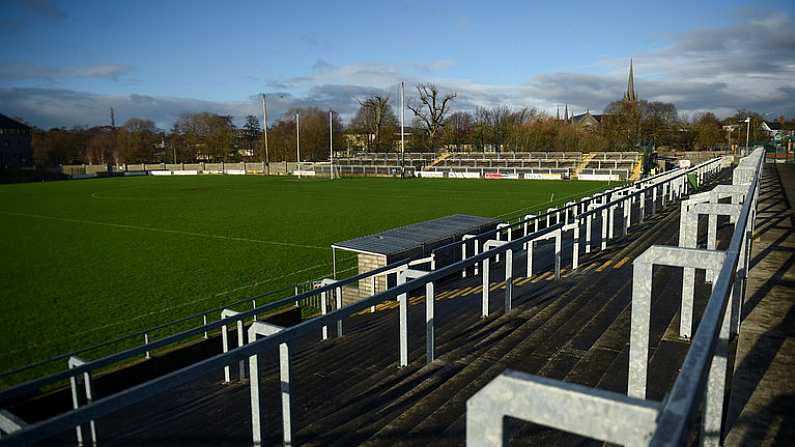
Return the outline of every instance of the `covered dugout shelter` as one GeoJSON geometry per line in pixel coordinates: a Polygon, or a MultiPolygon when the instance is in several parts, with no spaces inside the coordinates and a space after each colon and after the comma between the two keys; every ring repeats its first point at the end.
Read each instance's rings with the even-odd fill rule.
{"type": "MultiPolygon", "coordinates": [[[[336,260],[336,250],[342,250],[356,253],[358,257],[358,273],[364,273],[400,260],[429,256],[433,250],[460,239],[465,234],[476,234],[496,228],[498,221],[492,218],[460,214],[456,214],[392,229],[374,234],[332,244],[332,250],[336,260]]],[[[456,253],[460,253],[460,248],[456,251],[452,247],[437,254],[437,263],[448,263],[456,253]]],[[[373,292],[369,278],[359,281],[359,297],[370,296],[373,292]]],[[[376,292],[385,290],[388,279],[380,275],[375,282],[376,292]]]]}

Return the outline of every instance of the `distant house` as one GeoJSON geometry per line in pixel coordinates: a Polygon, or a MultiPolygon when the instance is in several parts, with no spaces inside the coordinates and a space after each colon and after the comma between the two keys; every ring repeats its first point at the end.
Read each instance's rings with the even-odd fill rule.
{"type": "Polygon", "coordinates": [[[781,141],[783,137],[790,137],[795,135],[795,126],[791,123],[786,123],[779,121],[775,121],[769,122],[763,121],[760,126],[760,129],[768,134],[768,136],[776,141],[781,141]]]}
{"type": "Polygon", "coordinates": [[[575,126],[578,131],[589,131],[593,130],[599,126],[602,120],[603,115],[599,114],[595,116],[588,111],[585,113],[571,116],[571,121],[575,126]]]}
{"type": "MultiPolygon", "coordinates": [[[[348,151],[366,151],[369,145],[374,143],[376,135],[373,133],[359,131],[352,129],[347,129],[343,135],[343,141],[348,151]]],[[[421,132],[409,126],[404,126],[404,137],[406,146],[409,147],[413,146],[412,139],[415,134],[419,134],[421,132]]],[[[400,130],[398,127],[392,139],[392,151],[400,151],[400,130]]],[[[389,137],[385,134],[384,138],[389,137]]]]}
{"type": "Polygon", "coordinates": [[[0,114],[0,168],[29,166],[33,164],[32,157],[32,136],[31,127],[23,123],[2,114],[0,114]]]}

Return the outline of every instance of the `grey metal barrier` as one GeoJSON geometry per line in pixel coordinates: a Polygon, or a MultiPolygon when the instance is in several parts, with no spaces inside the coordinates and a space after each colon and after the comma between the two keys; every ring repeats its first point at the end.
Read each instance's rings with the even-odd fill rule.
{"type": "MultiPolygon", "coordinates": [[[[614,226],[615,212],[620,208],[624,215],[625,225],[623,229],[625,235],[631,223],[631,214],[629,205],[639,200],[640,205],[641,221],[645,218],[645,204],[648,198],[651,202],[651,216],[655,213],[658,202],[664,207],[667,200],[672,200],[686,194],[688,189],[687,174],[696,173],[702,182],[706,175],[711,175],[718,171],[721,158],[716,158],[687,169],[677,169],[640,180],[631,185],[612,189],[590,196],[582,197],[577,201],[570,201],[560,208],[550,208],[543,214],[528,214],[514,222],[501,224],[495,229],[476,234],[463,235],[461,239],[434,249],[433,254],[459,247],[463,259],[470,251],[476,253],[484,240],[495,236],[499,239],[501,233],[507,231],[517,233],[522,230],[526,236],[531,224],[537,232],[539,227],[549,226],[553,218],[559,224],[562,215],[564,223],[575,221],[579,224],[567,226],[564,231],[575,229],[575,238],[579,240],[580,224],[586,223],[586,253],[591,253],[591,221],[597,213],[602,213],[602,242],[601,249],[605,249],[608,240],[614,238],[614,226]]],[[[465,270],[461,276],[467,276],[465,270]]]]}
{"type": "MultiPolygon", "coordinates": [[[[237,321],[250,318],[255,319],[256,315],[275,310],[294,303],[303,301],[350,283],[354,283],[358,281],[405,264],[408,261],[402,260],[374,270],[337,281],[333,284],[327,284],[296,295],[290,296],[255,307],[249,310],[240,311],[236,314],[214,321],[203,320],[203,324],[156,340],[150,340],[143,345],[136,346],[86,363],[77,367],[55,373],[19,384],[0,391],[0,408],[8,405],[16,399],[27,397],[33,395],[43,387],[54,384],[79,374],[108,366],[137,356],[144,355],[149,351],[167,346],[200,335],[205,336],[210,331],[222,328],[227,325],[236,325],[237,321]]],[[[239,302],[251,301],[250,297],[239,302]]]]}
{"type": "MultiPolygon", "coordinates": [[[[477,263],[483,262],[498,255],[517,254],[530,240],[561,229],[562,224],[557,224],[526,236],[500,244],[455,264],[425,273],[385,291],[291,327],[276,331],[271,334],[181,369],[106,397],[92,401],[76,409],[27,426],[0,440],[0,446],[25,444],[44,439],[86,422],[157,395],[178,385],[190,382],[237,362],[248,360],[269,349],[318,331],[324,326],[341,320],[370,307],[390,300],[399,299],[401,295],[422,288],[426,289],[426,301],[434,303],[433,284],[477,263]]],[[[253,315],[255,310],[248,310],[229,318],[207,325],[215,327],[253,315]]],[[[64,376],[68,378],[89,370],[86,364],[70,369],[64,376]]],[[[0,395],[1,402],[6,402],[21,390],[32,386],[28,384],[14,393],[0,395]]],[[[433,339],[433,321],[431,312],[431,319],[426,322],[426,332],[433,339]]],[[[401,333],[407,338],[407,322],[401,317],[401,333]]],[[[289,389],[283,389],[282,399],[289,399],[289,389]]],[[[291,433],[283,432],[285,442],[289,443],[291,433]]],[[[485,287],[482,299],[487,300],[489,287],[485,287]]],[[[426,353],[426,362],[433,357],[433,352],[426,353]]],[[[337,284],[328,284],[324,290],[332,289],[337,284]]],[[[506,287],[506,296],[510,295],[510,288],[506,287]]],[[[289,414],[282,414],[283,418],[289,418],[289,414]]],[[[403,356],[402,348],[398,358],[403,356]]],[[[289,423],[285,421],[285,427],[289,427],[289,423]]]]}
{"type": "MultiPolygon", "coordinates": [[[[327,283],[314,290],[295,296],[285,298],[250,310],[227,314],[226,318],[181,333],[176,336],[167,337],[130,350],[78,366],[71,370],[28,382],[0,393],[0,405],[5,405],[13,399],[34,392],[43,386],[99,368],[140,353],[164,346],[179,339],[192,336],[211,329],[223,328],[228,324],[236,324],[246,318],[255,318],[257,313],[266,311],[285,304],[310,298],[315,295],[339,289],[342,284],[356,281],[402,265],[405,261],[343,280],[327,283]]],[[[546,217],[548,227],[514,240],[509,236],[507,241],[497,239],[486,241],[486,250],[450,266],[423,274],[406,285],[422,280],[428,294],[433,295],[433,286],[428,287],[429,282],[453,273],[461,272],[470,267],[483,263],[483,277],[487,278],[489,258],[499,256],[504,251],[512,263],[514,253],[524,248],[532,253],[532,242],[556,232],[556,277],[559,277],[560,232],[566,225],[560,222],[560,210],[554,210],[558,223],[551,225],[550,218],[552,212],[540,217],[546,217]]],[[[328,320],[330,315],[348,315],[351,307],[361,308],[361,302],[343,308],[338,301],[337,310],[316,318],[324,322],[328,320]]],[[[392,297],[402,295],[393,289],[363,300],[371,306],[384,300],[385,293],[392,297]],[[381,301],[375,300],[381,296],[381,301]]],[[[484,305],[483,316],[488,314],[488,287],[484,287],[483,295],[484,305]]],[[[511,288],[506,281],[506,309],[510,309],[511,288]]],[[[631,201],[634,195],[643,193],[643,190],[622,196],[621,201],[631,201]]],[[[670,182],[679,178],[686,173],[679,173],[663,180],[670,182]]],[[[226,357],[246,347],[242,346],[221,355],[226,357]]],[[[432,343],[429,343],[428,359],[433,359],[432,343]]],[[[431,308],[425,316],[432,321],[433,313],[431,308]]],[[[338,333],[342,333],[341,318],[337,320],[338,326],[338,333]]],[[[310,320],[295,327],[307,327],[306,324],[316,320],[310,320]]],[[[611,207],[614,203],[608,202],[601,207],[611,207]]],[[[510,270],[506,270],[506,278],[510,279],[510,270]]],[[[668,188],[673,199],[674,188],[668,188]]],[[[571,205],[567,209],[580,206],[576,203],[571,205]]],[[[592,212],[601,211],[597,206],[592,212]]],[[[610,191],[609,195],[621,191],[610,191]]],[[[606,202],[608,196],[601,195],[606,202]]],[[[399,283],[397,290],[404,286],[399,283]]],[[[662,183],[664,191],[667,183],[662,183]]],[[[285,331],[291,334],[292,328],[285,331]]],[[[429,326],[432,334],[432,323],[429,326]]],[[[506,227],[497,230],[504,231],[506,227]]],[[[676,185],[682,185],[681,181],[676,185]]]]}
{"type": "MultiPolygon", "coordinates": [[[[704,414],[701,420],[701,445],[720,445],[725,424],[723,418],[729,385],[726,381],[726,372],[734,367],[728,363],[733,357],[729,351],[729,339],[739,332],[740,309],[749,262],[764,151],[759,149],[740,162],[741,175],[735,175],[735,185],[745,188],[730,244],[725,252],[716,251],[709,235],[706,248],[653,246],[634,261],[628,396],[606,391],[506,370],[467,401],[467,446],[496,446],[505,444],[504,417],[510,416],[603,441],[629,445],[679,446],[685,444],[696,416],[703,404],[704,414]],[[673,387],[662,402],[645,400],[647,374],[652,265],[664,265],[711,270],[712,291],[698,328],[673,387]]],[[[683,304],[692,294],[692,282],[683,281],[683,304]]],[[[718,199],[722,193],[734,193],[737,188],[722,188],[711,195],[718,199]]],[[[697,231],[690,225],[681,225],[682,232],[697,231]]],[[[686,213],[691,204],[686,201],[682,205],[686,213]]],[[[723,211],[705,208],[708,213],[723,211]]],[[[689,234],[682,239],[689,242],[689,234]]]]}

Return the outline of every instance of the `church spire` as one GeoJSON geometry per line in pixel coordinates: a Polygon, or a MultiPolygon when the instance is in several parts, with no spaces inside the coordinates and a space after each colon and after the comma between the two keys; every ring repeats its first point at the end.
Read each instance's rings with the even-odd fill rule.
{"type": "Polygon", "coordinates": [[[556,108],[556,120],[560,121],[560,114],[559,105],[557,105],[556,108]]]}
{"type": "Polygon", "coordinates": [[[569,121],[568,104],[566,104],[565,107],[564,117],[564,121],[568,122],[569,121]]]}
{"type": "Polygon", "coordinates": [[[627,89],[625,93],[624,100],[626,102],[633,102],[633,103],[637,101],[634,84],[633,62],[630,58],[630,65],[628,78],[627,85],[627,89]]]}

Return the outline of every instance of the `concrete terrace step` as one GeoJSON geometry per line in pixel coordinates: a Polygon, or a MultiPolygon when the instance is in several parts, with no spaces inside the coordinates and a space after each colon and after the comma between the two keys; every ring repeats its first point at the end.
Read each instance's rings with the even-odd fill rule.
{"type": "MultiPolygon", "coordinates": [[[[530,320],[515,330],[505,339],[472,361],[467,368],[436,391],[436,395],[418,403],[395,422],[386,427],[370,440],[371,444],[386,442],[394,442],[397,434],[408,430],[407,440],[418,441],[422,433],[439,433],[448,425],[462,416],[466,399],[497,375],[506,367],[516,367],[518,361],[530,359],[536,366],[521,369],[536,372],[545,366],[550,353],[558,350],[560,345],[550,349],[550,341],[558,338],[559,331],[579,327],[584,319],[591,315],[594,308],[600,305],[598,301],[590,300],[596,289],[605,286],[601,281],[595,280],[585,286],[581,284],[555,300],[554,304],[546,308],[537,316],[539,319],[530,320]]],[[[565,335],[558,339],[566,341],[565,335]]],[[[590,279],[597,279],[599,275],[595,275],[590,279]]]]}
{"type": "MultiPolygon", "coordinates": [[[[329,325],[330,340],[319,344],[321,331],[291,343],[291,369],[294,440],[296,444],[323,445],[387,444],[392,445],[463,444],[466,400],[506,367],[625,392],[628,349],[631,261],[653,243],[676,244],[679,205],[674,204],[632,229],[629,236],[611,241],[609,249],[582,256],[582,268],[556,281],[535,280],[515,289],[514,310],[504,316],[502,288],[490,293],[490,317],[480,319],[481,297],[476,290],[449,300],[441,299],[436,302],[436,361],[425,365],[424,297],[409,307],[409,366],[398,369],[398,309],[356,315],[344,321],[344,336],[336,338],[336,324],[329,325]]],[[[202,380],[140,406],[148,411],[132,410],[100,421],[103,432],[124,434],[102,437],[112,443],[153,444],[191,440],[210,445],[250,444],[249,383],[220,384],[221,370],[202,380]]],[[[262,402],[266,416],[266,444],[281,443],[278,365],[275,351],[260,356],[262,402]]],[[[676,300],[658,300],[652,327],[652,364],[666,364],[680,355],[682,344],[662,337],[677,315],[676,300]]],[[[519,424],[512,437],[520,443],[562,440],[561,435],[519,424]]],[[[675,272],[663,270],[655,273],[655,283],[667,284],[670,294],[678,293],[675,272]]],[[[448,283],[440,289],[476,285],[480,277],[448,283]]],[[[492,280],[501,281],[503,262],[492,266],[492,280]]],[[[651,397],[659,391],[650,389],[651,397]]]]}
{"type": "MultiPolygon", "coordinates": [[[[493,315],[488,318],[480,321],[487,323],[477,331],[462,331],[462,336],[453,337],[440,346],[437,352],[437,358],[431,366],[423,367],[424,360],[419,352],[419,358],[410,364],[406,369],[414,369],[414,375],[423,379],[424,384],[435,386],[448,378],[450,373],[454,373],[465,367],[466,359],[477,357],[479,352],[510,330],[511,324],[505,325],[504,318],[493,315]]],[[[353,438],[361,437],[362,422],[380,416],[383,424],[383,419],[394,417],[401,413],[394,411],[400,406],[400,402],[377,409],[372,409],[370,414],[362,414],[358,408],[349,408],[343,406],[343,413],[350,413],[355,418],[348,423],[341,426],[331,425],[340,437],[339,442],[346,443],[356,443],[353,438]]],[[[529,318],[531,314],[543,311],[550,303],[541,301],[517,316],[517,321],[521,322],[523,318],[529,318]]],[[[319,425],[325,425],[334,420],[346,420],[348,414],[339,414],[331,417],[312,428],[305,431],[317,431],[319,425]]],[[[356,402],[356,406],[368,406],[378,397],[366,394],[361,396],[365,401],[356,402]]],[[[412,391],[408,397],[421,393],[421,390],[417,392],[412,391]]],[[[326,437],[322,443],[327,443],[332,440],[326,437]]],[[[519,324],[515,321],[513,325],[519,324]]]]}
{"type": "MultiPolygon", "coordinates": [[[[556,302],[561,303],[571,299],[567,307],[554,309],[555,314],[529,334],[523,333],[524,325],[513,332],[509,337],[517,335],[524,339],[503,354],[499,347],[492,348],[466,367],[473,372],[471,376],[466,374],[466,368],[449,380],[437,391],[441,405],[434,411],[430,396],[417,404],[383,429],[366,443],[374,445],[388,442],[404,445],[418,445],[443,439],[442,445],[452,441],[463,442],[464,422],[464,406],[467,398],[507,367],[562,379],[579,363],[599,337],[610,329],[618,314],[628,307],[631,270],[625,270],[615,282],[619,291],[603,304],[594,299],[587,303],[585,299],[594,295],[594,288],[604,288],[602,281],[592,282],[589,287],[573,289],[569,294],[575,296],[561,296],[556,302]],[[459,389],[453,389],[455,380],[459,382],[459,389]],[[405,429],[411,430],[400,438],[405,429]],[[430,414],[423,419],[422,414],[430,414]]],[[[640,253],[652,244],[651,238],[640,238],[634,240],[618,252],[621,254],[640,253]]],[[[600,352],[610,354],[604,357],[602,370],[606,370],[623,346],[628,330],[625,326],[621,344],[607,349],[602,345],[600,352]]],[[[653,226],[669,228],[666,235],[669,243],[676,239],[676,227],[669,224],[678,217],[675,212],[653,226]]],[[[657,243],[661,242],[660,231],[652,231],[657,243]]]]}

